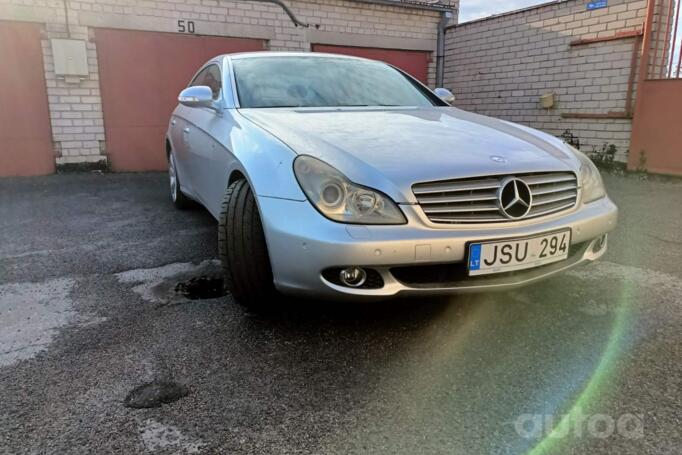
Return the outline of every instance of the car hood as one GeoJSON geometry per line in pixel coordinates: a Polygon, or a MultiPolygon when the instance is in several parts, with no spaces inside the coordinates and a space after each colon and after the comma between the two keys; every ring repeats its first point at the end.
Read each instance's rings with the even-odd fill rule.
{"type": "Polygon", "coordinates": [[[526,127],[448,107],[428,108],[364,108],[240,109],[240,113],[281,140],[296,153],[314,156],[333,166],[354,182],[380,190],[400,203],[417,203],[410,187],[416,183],[448,179],[517,173],[578,170],[580,163],[566,145],[554,137],[526,127]]]}

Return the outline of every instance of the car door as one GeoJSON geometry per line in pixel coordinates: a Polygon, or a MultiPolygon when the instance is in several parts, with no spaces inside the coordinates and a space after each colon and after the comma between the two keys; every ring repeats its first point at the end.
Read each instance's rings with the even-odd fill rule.
{"type": "MultiPolygon", "coordinates": [[[[179,104],[173,112],[170,123],[170,135],[176,160],[177,170],[183,191],[195,198],[198,198],[196,187],[195,178],[196,173],[193,169],[195,165],[191,150],[195,142],[199,140],[199,134],[191,132],[196,129],[193,125],[198,121],[194,119],[199,115],[198,109],[179,104]]],[[[205,85],[204,83],[209,66],[199,71],[190,82],[188,87],[205,85]]]]}
{"type": "Polygon", "coordinates": [[[217,213],[226,188],[227,170],[232,159],[232,155],[223,144],[227,141],[227,133],[231,128],[230,120],[231,116],[226,114],[223,108],[223,85],[222,72],[220,66],[212,63],[199,73],[193,85],[201,85],[210,87],[212,91],[216,109],[212,109],[207,107],[193,108],[191,115],[187,117],[187,126],[189,130],[185,135],[186,140],[189,144],[188,150],[190,164],[189,168],[196,195],[205,206],[213,213],[217,213]]]}

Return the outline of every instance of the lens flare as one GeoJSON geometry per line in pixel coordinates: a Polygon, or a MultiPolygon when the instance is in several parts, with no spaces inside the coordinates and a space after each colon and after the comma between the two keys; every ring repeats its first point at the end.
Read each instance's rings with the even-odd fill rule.
{"type": "Polygon", "coordinates": [[[561,419],[557,419],[557,423],[551,431],[547,431],[546,436],[535,445],[527,454],[532,455],[540,455],[557,453],[559,447],[570,444],[571,438],[565,436],[565,429],[578,419],[578,415],[589,410],[592,404],[602,391],[608,379],[612,375],[617,359],[623,350],[625,335],[630,325],[632,309],[631,303],[635,297],[635,291],[631,280],[622,280],[617,301],[618,301],[617,312],[609,337],[599,362],[588,382],[569,410],[561,419]]]}

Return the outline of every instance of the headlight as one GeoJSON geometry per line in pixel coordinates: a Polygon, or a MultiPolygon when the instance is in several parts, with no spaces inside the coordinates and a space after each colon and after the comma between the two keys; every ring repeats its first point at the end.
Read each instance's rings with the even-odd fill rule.
{"type": "Polygon", "coordinates": [[[574,148],[572,148],[573,151],[580,160],[581,162],[580,173],[580,177],[582,189],[582,203],[588,203],[603,198],[606,194],[602,179],[598,169],[590,159],[586,155],[574,148]]]}
{"type": "Polygon", "coordinates": [[[395,203],[388,197],[377,191],[357,185],[351,182],[340,172],[324,162],[310,156],[300,155],[294,162],[294,172],[301,187],[310,201],[323,215],[332,220],[344,223],[359,224],[406,224],[406,219],[395,203]]]}

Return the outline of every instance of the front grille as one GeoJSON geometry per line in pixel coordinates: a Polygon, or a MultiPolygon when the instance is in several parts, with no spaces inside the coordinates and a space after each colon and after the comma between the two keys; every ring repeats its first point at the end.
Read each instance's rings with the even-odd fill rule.
{"type": "Polygon", "coordinates": [[[578,188],[576,175],[571,172],[553,172],[549,173],[535,173],[471,178],[415,184],[412,189],[420,205],[429,219],[435,223],[475,223],[506,222],[513,221],[505,216],[498,206],[498,191],[505,179],[515,177],[525,182],[531,190],[532,202],[530,211],[523,219],[535,218],[559,212],[574,207],[577,201],[578,188]]]}

